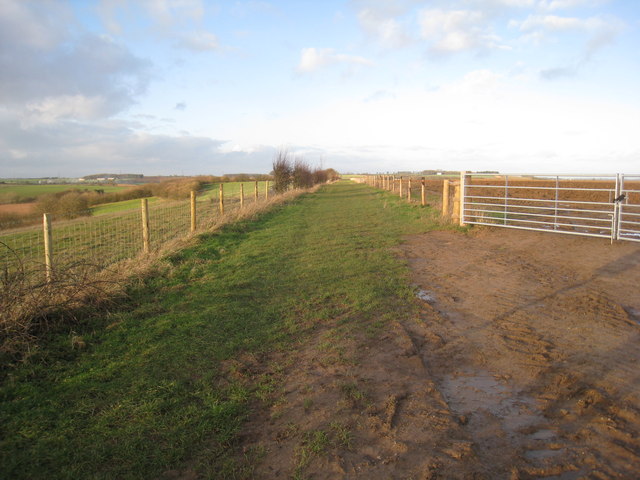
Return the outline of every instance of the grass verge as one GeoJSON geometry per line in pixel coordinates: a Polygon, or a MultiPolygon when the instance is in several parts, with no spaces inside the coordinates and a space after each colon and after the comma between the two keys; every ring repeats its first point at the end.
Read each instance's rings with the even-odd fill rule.
{"type": "Polygon", "coordinates": [[[293,350],[318,326],[337,317],[354,328],[377,329],[396,317],[413,295],[407,281],[407,270],[388,250],[406,234],[432,229],[436,214],[428,209],[408,205],[388,194],[360,185],[338,182],[251,220],[241,220],[214,233],[201,235],[197,244],[166,257],[151,275],[129,287],[127,299],[109,310],[79,320],[74,331],[52,331],[41,350],[33,353],[23,365],[8,372],[0,388],[0,478],[62,478],[129,479],[169,477],[185,467],[210,478],[244,478],[247,474],[233,461],[236,434],[254,398],[258,398],[263,387],[258,381],[246,381],[227,367],[231,359],[248,354],[259,357],[275,350],[293,350]]]}

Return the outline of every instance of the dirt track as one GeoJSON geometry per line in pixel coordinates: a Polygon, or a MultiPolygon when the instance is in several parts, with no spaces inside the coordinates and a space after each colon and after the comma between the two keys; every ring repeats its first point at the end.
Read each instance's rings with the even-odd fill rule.
{"type": "Polygon", "coordinates": [[[640,244],[619,243],[612,246],[604,240],[502,229],[477,229],[470,235],[448,232],[434,232],[410,238],[398,252],[410,265],[421,308],[420,318],[394,322],[391,330],[373,338],[361,333],[340,341],[327,325],[292,360],[276,359],[266,371],[250,358],[241,366],[248,372],[277,376],[285,388],[270,409],[251,418],[244,434],[247,456],[259,460],[251,478],[315,478],[420,479],[443,478],[524,479],[637,478],[640,467],[640,244]]]}
{"type": "Polygon", "coordinates": [[[411,239],[404,249],[417,283],[428,297],[425,318],[429,332],[441,340],[422,349],[432,374],[453,413],[465,416],[464,427],[483,466],[492,465],[491,478],[514,467],[520,472],[532,476],[564,475],[560,478],[634,478],[640,471],[640,371],[637,364],[640,357],[640,246],[634,244],[609,245],[608,241],[549,234],[493,229],[468,237],[441,232],[411,239]]]}

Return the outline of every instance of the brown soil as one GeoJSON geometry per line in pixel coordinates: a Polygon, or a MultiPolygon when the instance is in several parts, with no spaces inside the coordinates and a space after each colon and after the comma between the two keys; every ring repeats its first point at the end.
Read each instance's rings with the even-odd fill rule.
{"type": "Polygon", "coordinates": [[[267,367],[253,359],[240,360],[232,369],[240,375],[273,379],[283,388],[266,395],[267,400],[250,419],[243,434],[244,455],[250,468],[249,478],[370,479],[525,479],[636,478],[640,468],[640,244],[610,243],[601,239],[497,229],[475,229],[473,235],[439,231],[412,237],[397,252],[411,267],[421,314],[401,319],[382,329],[356,332],[344,329],[339,322],[321,327],[294,353],[271,359],[267,367]]]}
{"type": "Polygon", "coordinates": [[[33,213],[35,205],[35,202],[32,203],[24,203],[4,204],[0,204],[0,214],[6,213],[11,214],[27,215],[33,213]]]}

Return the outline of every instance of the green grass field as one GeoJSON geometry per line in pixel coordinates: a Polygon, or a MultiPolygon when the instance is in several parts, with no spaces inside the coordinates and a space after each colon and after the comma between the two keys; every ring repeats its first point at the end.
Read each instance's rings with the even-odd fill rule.
{"type": "Polygon", "coordinates": [[[119,186],[83,185],[72,184],[56,185],[42,185],[32,184],[26,185],[0,184],[0,199],[11,196],[15,196],[21,201],[35,199],[39,196],[50,193],[55,193],[67,190],[103,190],[106,192],[120,191],[130,187],[119,186]]]}
{"type": "MultiPolygon", "coordinates": [[[[124,201],[98,205],[91,209],[92,215],[96,216],[113,213],[128,211],[140,208],[140,199],[124,201]]],[[[242,184],[244,188],[244,196],[246,201],[252,201],[254,197],[255,182],[229,182],[224,184],[224,193],[226,200],[240,196],[240,185],[242,184]]],[[[218,199],[219,191],[219,183],[207,185],[198,194],[199,200],[206,199],[218,199]]],[[[264,199],[266,182],[260,181],[258,187],[258,192],[259,198],[264,199]]],[[[152,197],[148,199],[150,205],[162,200],[156,197],[152,197]]]]}
{"type": "MultiPolygon", "coordinates": [[[[141,209],[141,199],[133,199],[119,202],[101,204],[91,208],[91,215],[96,216],[132,210],[141,209]]],[[[155,204],[159,199],[156,197],[152,197],[147,199],[149,205],[155,204]]]]}
{"type": "Polygon", "coordinates": [[[345,327],[376,332],[405,312],[413,294],[406,267],[389,251],[406,234],[422,232],[435,227],[436,213],[366,186],[341,182],[302,196],[255,219],[227,226],[219,232],[201,235],[197,245],[169,256],[147,280],[134,282],[118,307],[86,316],[73,325],[73,335],[81,337],[86,348],[74,348],[69,329],[51,332],[44,343],[21,366],[4,370],[0,390],[0,478],[25,479],[152,479],[161,477],[164,471],[188,468],[205,478],[248,478],[234,460],[237,431],[255,401],[274,388],[273,379],[259,377],[248,383],[229,374],[228,361],[242,354],[294,350],[314,329],[339,317],[345,327]]]}
{"type": "MultiPolygon", "coordinates": [[[[252,182],[227,182],[223,184],[224,192],[225,196],[236,197],[240,195],[240,186],[243,185],[245,199],[252,199],[254,195],[255,182],[251,181],[252,182]]],[[[219,183],[213,184],[204,192],[205,196],[213,196],[217,198],[219,191],[219,183]]],[[[266,181],[258,181],[258,192],[261,199],[265,194],[266,181]]],[[[273,182],[269,182],[269,188],[273,188],[273,182]]]]}

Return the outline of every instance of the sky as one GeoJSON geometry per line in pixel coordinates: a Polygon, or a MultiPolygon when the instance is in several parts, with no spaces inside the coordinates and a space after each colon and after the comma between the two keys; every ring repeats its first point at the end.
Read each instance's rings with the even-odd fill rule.
{"type": "Polygon", "coordinates": [[[0,177],[72,177],[98,173],[142,173],[146,175],[269,173],[275,153],[283,149],[313,166],[347,173],[413,171],[432,169],[479,171],[496,170],[506,173],[640,173],[640,2],[633,0],[304,0],[293,1],[123,0],[0,0],[0,177]]]}

